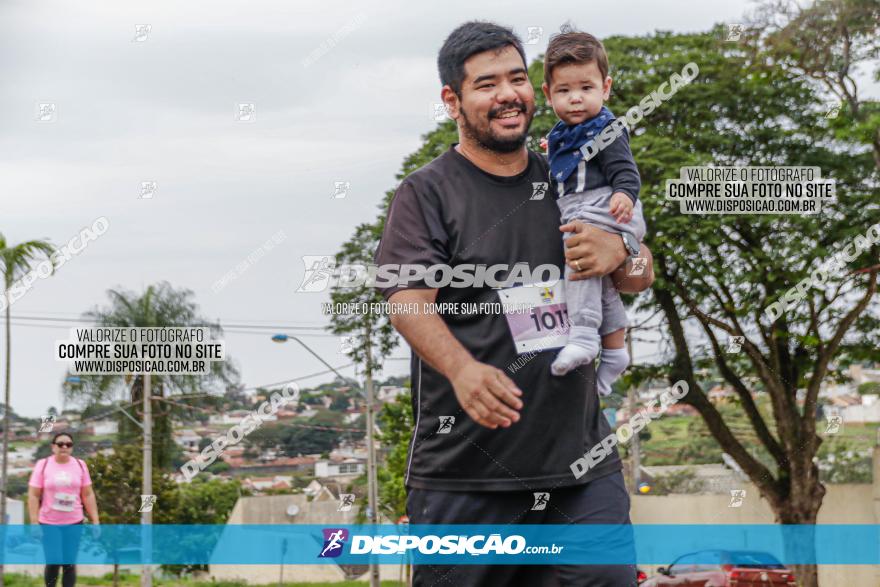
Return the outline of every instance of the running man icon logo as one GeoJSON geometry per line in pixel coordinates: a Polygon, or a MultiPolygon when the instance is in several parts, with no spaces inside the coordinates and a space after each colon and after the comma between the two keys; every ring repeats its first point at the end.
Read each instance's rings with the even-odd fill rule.
{"type": "Polygon", "coordinates": [[[530,200],[543,200],[549,186],[548,182],[532,182],[533,187],[533,191],[530,200]]]}
{"type": "Polygon", "coordinates": [[[440,416],[439,419],[440,424],[437,433],[440,434],[447,434],[451,432],[452,427],[455,422],[455,416],[440,416]]]}
{"type": "Polygon", "coordinates": [[[237,103],[234,118],[237,122],[252,123],[256,121],[256,110],[255,103],[237,103]]]}
{"type": "Polygon", "coordinates": [[[151,24],[135,24],[135,35],[131,42],[145,42],[148,38],[151,32],[152,26],[151,24]]]}
{"type": "Polygon", "coordinates": [[[151,181],[144,181],[140,183],[140,187],[139,196],[140,199],[152,199],[154,196],[158,188],[158,183],[155,181],[149,180],[151,181]]]}
{"type": "Polygon", "coordinates": [[[348,539],[349,533],[347,529],[328,529],[326,528],[322,530],[324,537],[324,541],[323,548],[318,558],[334,558],[342,554],[345,541],[348,539]]]}
{"type": "Polygon", "coordinates": [[[726,351],[729,354],[736,354],[741,352],[741,349],[744,342],[744,336],[734,336],[729,339],[726,351]]]}
{"type": "Polygon", "coordinates": [[[355,494],[340,494],[340,503],[337,511],[344,512],[350,511],[355,500],[355,494]]]}
{"type": "Polygon", "coordinates": [[[635,257],[632,259],[632,263],[629,269],[628,275],[633,276],[639,276],[643,275],[647,266],[647,257],[635,257]]]}
{"type": "Polygon", "coordinates": [[[726,41],[738,41],[743,33],[743,24],[728,24],[728,33],[726,41]]]}
{"type": "Polygon", "coordinates": [[[156,495],[141,495],[141,503],[140,507],[138,511],[140,513],[149,512],[153,512],[153,507],[156,501],[156,495]]]}
{"type": "Polygon", "coordinates": [[[57,112],[56,103],[36,103],[35,108],[35,119],[39,122],[55,122],[57,119],[57,112]]]}
{"type": "Polygon", "coordinates": [[[827,425],[825,432],[827,434],[838,434],[842,425],[842,419],[838,409],[830,407],[823,408],[826,411],[827,425]]]}
{"type": "Polygon", "coordinates": [[[55,420],[55,416],[53,415],[41,416],[41,424],[39,430],[40,433],[49,432],[53,431],[55,420]]]}
{"type": "Polygon", "coordinates": [[[444,103],[432,103],[431,120],[438,122],[442,122],[448,119],[450,119],[449,114],[449,110],[448,106],[444,103]]]}
{"type": "Polygon", "coordinates": [[[528,26],[527,29],[527,38],[523,44],[530,45],[537,44],[540,40],[543,34],[543,27],[537,26],[528,26]]]}
{"type": "Polygon", "coordinates": [[[731,498],[728,508],[736,508],[741,507],[743,503],[746,496],[746,490],[734,489],[730,490],[731,498]]]}
{"type": "Polygon", "coordinates": [[[296,292],[313,292],[324,291],[329,283],[335,268],[335,259],[331,256],[322,256],[306,255],[302,257],[306,269],[302,283],[296,292]]]}
{"type": "Polygon", "coordinates": [[[534,503],[531,509],[534,510],[545,510],[547,505],[549,501],[549,492],[534,492],[534,503]]]}
{"type": "Polygon", "coordinates": [[[351,181],[334,181],[334,192],[332,198],[336,199],[340,199],[345,198],[349,191],[351,187],[351,181]]]}

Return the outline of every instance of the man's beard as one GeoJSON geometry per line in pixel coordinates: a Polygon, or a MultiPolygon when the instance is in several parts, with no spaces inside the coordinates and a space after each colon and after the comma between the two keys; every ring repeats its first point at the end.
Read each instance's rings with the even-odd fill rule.
{"type": "Polygon", "coordinates": [[[465,134],[483,148],[500,153],[510,153],[522,148],[526,141],[534,113],[529,113],[524,103],[512,105],[519,109],[527,119],[523,131],[520,135],[503,139],[497,136],[491,129],[491,120],[503,111],[511,109],[509,104],[489,113],[488,122],[485,128],[479,128],[472,124],[463,108],[459,109],[462,115],[462,129],[465,134]]]}

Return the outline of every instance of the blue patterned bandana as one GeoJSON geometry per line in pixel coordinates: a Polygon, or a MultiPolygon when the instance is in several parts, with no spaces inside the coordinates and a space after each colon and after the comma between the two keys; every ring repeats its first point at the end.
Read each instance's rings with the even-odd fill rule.
{"type": "Polygon", "coordinates": [[[553,128],[548,135],[548,152],[551,177],[558,182],[564,182],[577,167],[582,158],[581,147],[588,143],[610,123],[615,119],[614,115],[607,107],[603,106],[599,113],[594,117],[575,125],[568,125],[560,120],[553,128]]]}

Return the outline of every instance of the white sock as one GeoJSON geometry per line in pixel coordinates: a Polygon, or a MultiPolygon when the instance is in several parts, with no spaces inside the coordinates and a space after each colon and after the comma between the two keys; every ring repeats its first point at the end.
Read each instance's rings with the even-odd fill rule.
{"type": "Polygon", "coordinates": [[[599,341],[597,336],[595,342],[592,339],[588,340],[579,340],[573,343],[566,344],[559,353],[551,366],[551,373],[556,376],[561,376],[566,374],[577,367],[594,361],[599,351],[599,341]]]}
{"type": "Polygon", "coordinates": [[[599,393],[604,396],[610,395],[612,391],[611,386],[627,368],[630,362],[630,358],[625,348],[613,349],[602,348],[600,363],[597,372],[597,388],[599,393]]]}

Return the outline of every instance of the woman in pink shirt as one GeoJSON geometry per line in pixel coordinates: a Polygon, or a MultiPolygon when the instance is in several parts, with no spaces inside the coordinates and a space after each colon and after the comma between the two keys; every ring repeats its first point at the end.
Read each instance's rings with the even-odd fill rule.
{"type": "Polygon", "coordinates": [[[92,525],[100,524],[95,496],[87,466],[83,461],[72,456],[73,440],[70,434],[63,432],[55,435],[52,442],[53,456],[38,460],[29,482],[28,507],[31,524],[47,526],[43,532],[43,544],[47,564],[44,572],[45,586],[55,587],[60,571],[63,567],[62,587],[74,587],[76,582],[76,571],[74,563],[79,545],[81,526],[84,519],[83,510],[87,513],[92,525]]]}

